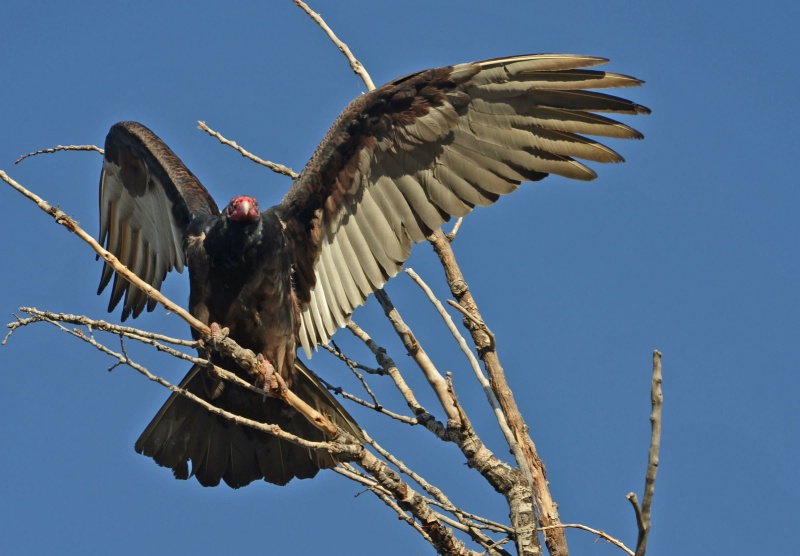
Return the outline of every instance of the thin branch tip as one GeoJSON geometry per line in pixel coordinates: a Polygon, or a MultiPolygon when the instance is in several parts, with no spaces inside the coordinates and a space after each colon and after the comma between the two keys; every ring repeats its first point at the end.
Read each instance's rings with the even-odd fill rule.
{"type": "Polygon", "coordinates": [[[94,145],[57,145],[56,147],[43,149],[22,155],[14,161],[15,166],[25,159],[31,157],[42,154],[50,154],[61,151],[93,151],[101,153],[99,154],[104,154],[104,150],[94,145]]]}
{"type": "Polygon", "coordinates": [[[296,179],[299,175],[290,168],[280,164],[265,160],[251,153],[239,145],[234,141],[228,139],[218,132],[212,129],[203,121],[198,121],[198,128],[217,140],[222,144],[230,147],[237,151],[242,156],[277,173],[296,179]]]}

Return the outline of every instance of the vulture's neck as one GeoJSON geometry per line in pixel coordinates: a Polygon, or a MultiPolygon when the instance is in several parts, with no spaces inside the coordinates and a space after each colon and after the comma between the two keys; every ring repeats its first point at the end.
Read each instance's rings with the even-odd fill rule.
{"type": "Polygon", "coordinates": [[[250,267],[257,261],[260,250],[262,252],[265,236],[265,229],[263,217],[251,222],[242,222],[230,220],[223,213],[211,227],[206,234],[205,245],[208,254],[215,265],[250,267]]]}

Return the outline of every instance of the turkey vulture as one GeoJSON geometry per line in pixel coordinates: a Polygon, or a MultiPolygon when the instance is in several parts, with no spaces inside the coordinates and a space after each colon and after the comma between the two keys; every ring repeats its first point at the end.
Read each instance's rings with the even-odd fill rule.
{"type": "MultiPolygon", "coordinates": [[[[221,212],[203,185],[156,135],[139,123],[124,122],[114,125],[107,136],[100,185],[100,242],[139,277],[158,289],[169,271],[189,267],[191,313],[201,321],[227,327],[231,338],[269,360],[293,392],[352,434],[359,435],[359,426],[295,356],[300,345],[308,354],[347,322],[354,309],[400,270],[414,242],[420,242],[452,216],[466,216],[476,205],[487,206],[525,181],[538,181],[550,174],[591,181],[597,174],[575,158],[598,162],[622,162],[622,157],[606,146],[584,136],[642,138],[636,130],[597,113],[647,114],[649,109],[628,100],[589,90],[636,86],[643,82],[628,76],[587,69],[608,61],[597,57],[546,54],[511,57],[426,70],[401,77],[354,100],[338,118],[280,204],[261,212],[253,197],[237,196],[221,212]]],[[[173,394],[137,441],[135,449],[172,470],[178,479],[194,475],[203,486],[214,486],[223,480],[234,489],[261,478],[276,484],[314,476],[319,469],[336,465],[333,457],[227,421],[180,395],[173,394]]],[[[257,421],[275,423],[287,431],[310,440],[323,440],[326,436],[280,400],[262,397],[217,379],[195,365],[180,386],[215,405],[257,421]]],[[[105,264],[98,294],[113,280],[109,312],[124,298],[122,319],[153,309],[155,302],[105,264]]],[[[214,353],[213,363],[247,377],[232,361],[214,353]]]]}

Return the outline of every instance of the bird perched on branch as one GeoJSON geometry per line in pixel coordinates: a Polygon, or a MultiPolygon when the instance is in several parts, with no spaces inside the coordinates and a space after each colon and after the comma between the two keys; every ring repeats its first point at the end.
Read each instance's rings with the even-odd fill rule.
{"type": "MultiPolygon", "coordinates": [[[[598,113],[645,114],[650,111],[637,103],[591,90],[637,86],[642,82],[632,77],[588,69],[608,61],[595,57],[547,54],[511,57],[426,70],[401,77],[354,100],[338,118],[280,204],[262,211],[253,197],[235,196],[222,212],[199,181],[157,136],[138,122],[114,124],[107,137],[100,186],[101,243],[139,277],[158,289],[170,270],[189,268],[191,313],[202,322],[226,327],[232,339],[270,361],[290,390],[348,432],[359,436],[358,424],[295,356],[300,346],[309,354],[348,321],[352,311],[400,270],[414,243],[422,241],[452,216],[465,216],[476,206],[487,206],[527,181],[538,181],[550,174],[591,181],[597,175],[577,159],[599,162],[622,162],[620,154],[587,136],[641,139],[640,132],[598,113]]],[[[336,465],[335,458],[323,450],[311,450],[226,420],[178,394],[172,395],[137,441],[135,448],[184,480],[193,474],[203,486],[215,486],[222,480],[235,489],[261,478],[276,484],[314,476],[319,469],[336,465]]],[[[251,419],[272,424],[308,440],[324,440],[327,436],[280,400],[262,397],[212,375],[195,365],[180,386],[219,407],[251,419]]],[[[156,302],[105,265],[98,294],[113,280],[109,312],[124,298],[122,319],[153,309],[156,302]]],[[[234,362],[214,353],[211,362],[247,378],[234,362]]]]}

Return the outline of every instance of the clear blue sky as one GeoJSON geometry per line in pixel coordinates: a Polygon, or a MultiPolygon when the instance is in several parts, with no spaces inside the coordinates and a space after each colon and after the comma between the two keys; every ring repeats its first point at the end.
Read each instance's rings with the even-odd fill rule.
{"type": "MultiPolygon", "coordinates": [[[[797,551],[796,524],[800,516],[797,349],[800,345],[800,196],[796,167],[799,155],[797,3],[663,2],[391,2],[313,2],[379,83],[417,69],[519,53],[566,52],[610,57],[609,69],[646,79],[645,87],[625,93],[654,111],[630,122],[646,134],[646,141],[613,144],[629,162],[599,169],[600,178],[588,185],[551,177],[469,217],[454,247],[485,317],[498,338],[501,359],[544,461],[563,522],[582,522],[635,544],[635,518],[624,495],[642,491],[649,431],[649,375],[653,348],[664,352],[664,432],[649,554],[787,554],[797,551]]],[[[289,2],[168,3],[32,2],[4,1],[0,39],[0,167],[96,233],[99,154],[59,153],[12,164],[20,154],[60,144],[102,143],[110,125],[122,119],[140,120],[165,139],[222,204],[235,194],[253,194],[266,206],[278,202],[290,181],[255,166],[195,128],[199,119],[258,154],[299,170],[340,110],[365,88],[317,26],[289,2]]],[[[331,472],[281,488],[259,483],[237,491],[182,482],[133,451],[133,443],[167,394],[127,368],[105,371],[114,362],[45,325],[18,332],[0,352],[3,391],[0,472],[0,554],[285,553],[415,554],[433,551],[371,495],[331,472]]],[[[4,184],[0,189],[2,253],[0,272],[0,322],[24,305],[115,320],[95,293],[100,267],[90,250],[4,184]]],[[[430,435],[353,410],[373,436],[471,510],[505,520],[504,504],[471,472],[455,449],[432,441],[430,435]]],[[[478,404],[480,395],[467,366],[407,277],[401,276],[387,287],[442,370],[452,370],[464,403],[478,404]]],[[[411,381],[419,380],[371,301],[355,318],[383,339],[411,381]]],[[[160,310],[135,322],[145,328],[187,337],[185,324],[160,310]]],[[[409,263],[446,297],[428,247],[420,245],[409,263]]],[[[573,554],[621,554],[583,532],[568,533],[573,554]]],[[[187,367],[165,357],[138,355],[155,372],[178,382],[187,367]]],[[[508,457],[485,408],[471,416],[497,456],[508,457]]],[[[333,381],[357,389],[339,366],[315,357],[313,366],[333,381]]],[[[164,292],[180,302],[187,298],[186,276],[169,277],[164,292]]],[[[397,396],[378,386],[390,408],[405,409],[397,396]]],[[[343,331],[336,341],[353,346],[343,331]]]]}

